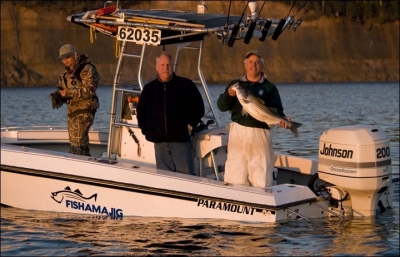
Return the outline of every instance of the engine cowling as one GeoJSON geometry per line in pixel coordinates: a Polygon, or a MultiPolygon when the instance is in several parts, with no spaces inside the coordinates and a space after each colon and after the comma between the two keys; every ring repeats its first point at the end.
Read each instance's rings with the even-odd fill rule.
{"type": "Polygon", "coordinates": [[[382,194],[389,194],[389,188],[391,184],[392,173],[390,151],[390,141],[386,133],[380,128],[376,126],[359,125],[357,126],[347,126],[328,129],[321,135],[319,143],[318,164],[318,174],[319,178],[334,185],[338,186],[350,194],[353,216],[373,216],[379,207],[381,210],[382,203],[379,203],[382,194]]]}

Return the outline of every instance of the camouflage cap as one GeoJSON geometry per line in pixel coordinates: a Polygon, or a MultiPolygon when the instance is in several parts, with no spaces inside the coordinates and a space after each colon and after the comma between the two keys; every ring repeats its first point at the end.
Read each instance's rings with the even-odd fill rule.
{"type": "Polygon", "coordinates": [[[69,44],[65,44],[67,45],[63,45],[59,50],[59,57],[56,59],[61,60],[62,60],[62,59],[71,55],[75,52],[77,52],[76,48],[73,45],[69,44]]]}

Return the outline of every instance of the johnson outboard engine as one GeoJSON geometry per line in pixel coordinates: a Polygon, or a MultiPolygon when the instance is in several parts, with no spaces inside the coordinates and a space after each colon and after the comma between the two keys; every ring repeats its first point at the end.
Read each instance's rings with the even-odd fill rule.
{"type": "Polygon", "coordinates": [[[333,199],[340,200],[345,197],[350,197],[351,207],[353,211],[352,216],[374,216],[377,210],[383,211],[391,205],[393,190],[391,187],[392,173],[390,151],[390,142],[388,137],[382,129],[376,126],[359,125],[361,126],[347,126],[328,129],[321,135],[319,144],[318,177],[323,180],[334,185],[326,188],[333,199]]]}

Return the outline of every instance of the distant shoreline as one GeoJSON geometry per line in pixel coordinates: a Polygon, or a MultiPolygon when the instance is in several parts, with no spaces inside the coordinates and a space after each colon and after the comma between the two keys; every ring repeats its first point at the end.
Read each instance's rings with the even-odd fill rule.
{"type": "MultiPolygon", "coordinates": [[[[232,48],[225,46],[213,35],[206,39],[203,60],[203,74],[208,83],[225,84],[243,74],[243,56],[248,50],[257,49],[263,53],[266,64],[264,70],[269,80],[274,83],[302,83],[359,82],[399,81],[399,21],[385,24],[366,22],[362,24],[340,17],[323,17],[311,10],[301,12],[295,17],[302,18],[303,22],[296,32],[292,30],[285,30],[276,42],[269,37],[263,43],[253,38],[248,46],[239,39],[232,48]]],[[[11,1],[1,1],[1,87],[53,86],[57,83],[59,75],[63,68],[57,58],[59,47],[66,43],[74,44],[79,52],[87,54],[97,68],[101,76],[100,84],[112,85],[117,61],[115,39],[98,33],[91,43],[89,30],[65,20],[67,16],[81,11],[85,4],[90,8],[88,3],[77,1],[73,9],[68,9],[62,1],[54,1],[45,5],[21,4],[11,1]]],[[[198,2],[166,1],[141,1],[133,7],[140,9],[154,9],[161,8],[191,10],[198,2]]],[[[278,19],[286,15],[290,6],[277,2],[267,2],[265,12],[274,19],[278,19]]],[[[144,77],[145,81],[150,81],[155,76],[154,65],[155,55],[164,50],[162,46],[157,46],[149,55],[145,64],[144,77]]],[[[188,52],[188,56],[180,61],[178,74],[193,79],[195,67],[188,61],[194,59],[193,54],[188,52]]],[[[135,84],[138,64],[131,64],[132,70],[122,74],[120,84],[135,84]]],[[[214,11],[225,12],[230,1],[207,1],[208,8],[214,11]]],[[[243,12],[243,3],[233,1],[234,7],[232,12],[236,14],[243,12]]],[[[164,49],[171,53],[175,50],[168,45],[164,49]]],[[[139,51],[141,47],[133,46],[132,50],[139,51]]]]}

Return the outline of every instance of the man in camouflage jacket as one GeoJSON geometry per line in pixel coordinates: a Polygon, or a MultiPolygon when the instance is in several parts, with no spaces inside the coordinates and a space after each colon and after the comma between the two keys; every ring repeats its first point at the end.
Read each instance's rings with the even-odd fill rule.
{"type": "Polygon", "coordinates": [[[96,110],[100,107],[96,91],[100,78],[100,76],[95,67],[90,61],[87,55],[79,54],[74,46],[68,44],[61,47],[59,51],[59,55],[58,59],[62,61],[65,66],[65,70],[60,74],[60,78],[58,84],[58,90],[50,95],[52,101],[53,109],[58,109],[63,103],[67,103],[68,121],[68,130],[70,145],[70,153],[88,156],[90,156],[89,137],[89,129],[93,124],[96,110]]]}

